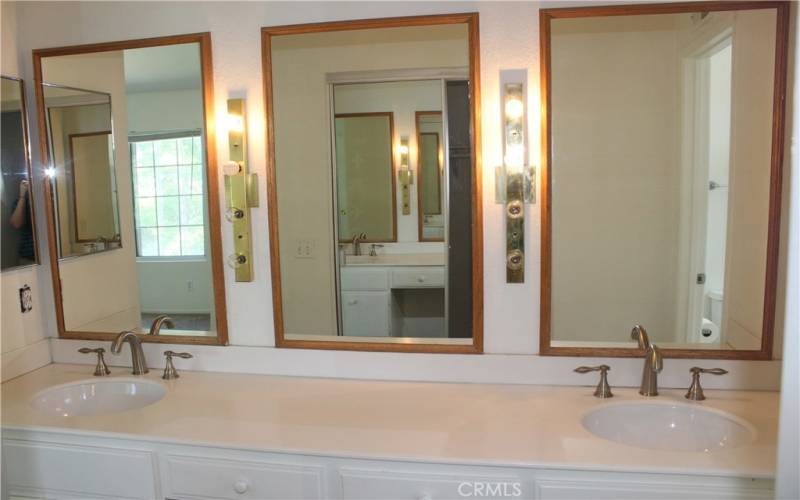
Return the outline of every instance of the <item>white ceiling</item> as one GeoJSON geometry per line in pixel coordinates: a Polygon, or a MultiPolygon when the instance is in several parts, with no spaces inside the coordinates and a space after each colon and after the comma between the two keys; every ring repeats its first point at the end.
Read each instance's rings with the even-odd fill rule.
{"type": "Polygon", "coordinates": [[[198,89],[202,87],[199,47],[197,43],[124,50],[124,64],[126,87],[128,93],[176,90],[198,89]]]}

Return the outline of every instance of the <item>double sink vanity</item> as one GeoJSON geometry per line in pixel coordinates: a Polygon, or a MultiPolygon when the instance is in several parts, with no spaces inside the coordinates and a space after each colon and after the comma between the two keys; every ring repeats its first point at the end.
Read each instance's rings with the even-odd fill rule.
{"type": "Polygon", "coordinates": [[[164,381],[156,371],[137,377],[125,376],[117,366],[110,377],[92,377],[89,365],[49,365],[2,385],[4,481],[9,498],[278,499],[305,498],[423,499],[502,496],[517,498],[671,498],[772,499],[778,402],[776,392],[708,391],[706,402],[688,402],[684,390],[662,390],[658,397],[645,398],[631,388],[615,388],[612,400],[593,397],[589,387],[386,382],[303,378],[182,371],[180,378],[164,381]]]}
{"type": "MultiPolygon", "coordinates": [[[[211,32],[58,47],[59,36],[22,26],[32,52],[45,214],[58,339],[51,344],[88,364],[52,363],[2,384],[3,499],[262,499],[613,498],[772,499],[779,409],[777,392],[702,390],[704,379],[743,365],[774,356],[778,275],[789,3],[764,1],[539,9],[541,74],[502,67],[495,94],[482,104],[480,85],[498,76],[480,72],[480,38],[478,12],[270,26],[261,29],[264,108],[231,98],[224,117],[214,82],[211,32]],[[372,381],[189,371],[211,369],[360,377],[377,376],[433,380],[490,381],[495,366],[509,384],[372,381]],[[532,161],[525,123],[540,123],[526,108],[541,109],[542,157],[532,161]],[[687,385],[659,387],[659,375],[678,359],[687,385]],[[248,140],[267,152],[264,172],[248,174],[248,140]],[[630,362],[643,361],[639,388],[609,386],[609,368],[631,387],[630,362]],[[126,353],[129,345],[132,367],[106,366],[102,349],[126,353]],[[540,234],[524,233],[531,203],[541,210],[540,234]],[[505,140],[482,152],[483,128],[496,127],[505,140]],[[548,373],[548,379],[516,377],[522,362],[548,373]],[[314,371],[280,371],[275,361],[313,365],[314,371]],[[494,191],[484,186],[488,167],[496,160],[494,191]],[[526,256],[525,240],[541,241],[541,250],[526,256]],[[247,132],[247,114],[252,116],[263,136],[247,132]],[[529,86],[541,94],[541,106],[530,106],[529,86]],[[228,133],[228,151],[217,152],[217,138],[228,133]],[[489,190],[503,210],[486,210],[489,190]],[[506,252],[484,251],[484,244],[504,246],[506,252]]],[[[38,262],[31,198],[22,80],[4,77],[4,87],[17,89],[18,182],[4,184],[3,205],[15,203],[16,241],[25,253],[4,258],[4,267],[38,262]]],[[[247,29],[221,29],[219,47],[242,48],[242,57],[215,65],[250,72],[247,29]]],[[[89,2],[77,8],[83,21],[99,8],[89,2]]],[[[20,289],[22,313],[30,312],[30,290],[20,289]]],[[[536,48],[506,45],[497,45],[534,55],[536,48]]],[[[177,10],[211,8],[193,2],[177,10]]]]}

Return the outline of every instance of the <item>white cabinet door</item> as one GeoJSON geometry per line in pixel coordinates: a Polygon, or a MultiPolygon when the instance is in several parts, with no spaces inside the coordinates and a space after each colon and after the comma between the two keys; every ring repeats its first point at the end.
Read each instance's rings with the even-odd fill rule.
{"type": "Polygon", "coordinates": [[[390,320],[389,316],[390,306],[389,302],[390,297],[388,292],[354,292],[342,292],[342,314],[343,334],[349,336],[366,336],[377,337],[390,336],[390,320]]]}
{"type": "Polygon", "coordinates": [[[152,499],[158,497],[155,478],[155,460],[153,454],[147,451],[96,446],[64,445],[54,443],[21,441],[4,439],[2,448],[3,460],[3,486],[9,496],[64,499],[103,498],[152,499]]]}

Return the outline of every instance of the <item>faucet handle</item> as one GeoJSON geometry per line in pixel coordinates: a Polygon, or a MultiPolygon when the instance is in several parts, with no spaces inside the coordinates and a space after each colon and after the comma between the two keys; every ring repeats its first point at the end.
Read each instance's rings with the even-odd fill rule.
{"type": "Polygon", "coordinates": [[[611,368],[607,365],[593,366],[595,367],[585,366],[581,366],[573,370],[576,372],[583,374],[595,371],[600,371],[600,380],[594,394],[595,397],[602,398],[608,398],[613,397],[607,378],[607,373],[611,368]]]}
{"type": "Polygon", "coordinates": [[[97,348],[93,349],[91,348],[85,347],[78,349],[78,352],[85,354],[92,353],[97,353],[97,362],[94,373],[94,376],[105,376],[110,375],[110,371],[104,359],[105,348],[97,348]]]}
{"type": "Polygon", "coordinates": [[[706,369],[698,367],[693,367],[689,370],[692,374],[692,382],[685,396],[686,399],[697,401],[701,401],[706,399],[700,383],[700,373],[707,373],[715,375],[723,375],[728,373],[727,369],[717,368],[706,369]]]}
{"type": "Polygon", "coordinates": [[[175,368],[172,359],[173,357],[177,357],[185,359],[193,358],[193,355],[187,352],[176,352],[168,350],[163,353],[166,358],[166,363],[164,371],[161,379],[169,380],[179,378],[179,374],[175,368]]]}

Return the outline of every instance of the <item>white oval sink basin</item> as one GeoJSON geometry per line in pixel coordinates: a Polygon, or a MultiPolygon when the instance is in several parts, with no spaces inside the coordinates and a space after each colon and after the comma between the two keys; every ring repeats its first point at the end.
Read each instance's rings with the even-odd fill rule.
{"type": "Polygon", "coordinates": [[[45,413],[66,417],[98,415],[120,412],[145,407],[158,401],[164,397],[166,390],[161,384],[144,380],[115,378],[117,379],[108,379],[89,380],[52,387],[36,394],[31,402],[34,408],[45,413]]]}
{"type": "Polygon", "coordinates": [[[592,410],[583,417],[583,426],[596,436],[613,441],[642,448],[672,451],[696,451],[707,452],[728,449],[750,443],[756,435],[753,427],[745,421],[727,413],[689,404],[644,402],[632,403],[611,404],[592,410]]]}

